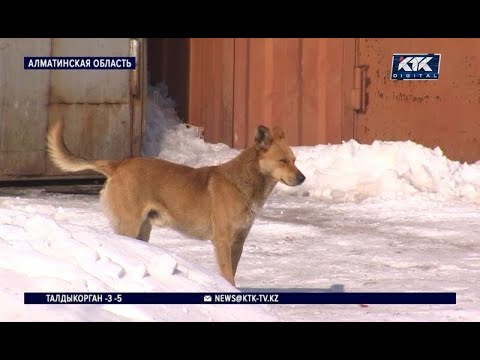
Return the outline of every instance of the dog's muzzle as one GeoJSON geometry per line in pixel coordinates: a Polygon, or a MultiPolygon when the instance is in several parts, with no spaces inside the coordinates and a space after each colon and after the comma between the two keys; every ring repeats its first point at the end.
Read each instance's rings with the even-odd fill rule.
{"type": "Polygon", "coordinates": [[[296,177],[296,185],[300,185],[305,181],[306,177],[300,172],[299,171],[296,177]]]}

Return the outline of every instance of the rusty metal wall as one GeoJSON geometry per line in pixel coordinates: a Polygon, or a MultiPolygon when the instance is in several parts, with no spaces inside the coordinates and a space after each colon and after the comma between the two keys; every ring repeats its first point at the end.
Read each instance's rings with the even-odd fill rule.
{"type": "Polygon", "coordinates": [[[44,56],[50,54],[51,39],[37,39],[0,39],[0,178],[21,175],[30,176],[43,173],[45,169],[45,153],[44,148],[47,119],[47,108],[49,100],[49,71],[24,71],[23,66],[23,56],[44,56]]]}
{"type": "Polygon", "coordinates": [[[355,121],[355,138],[361,143],[370,143],[374,140],[411,140],[431,148],[439,146],[449,159],[471,162],[480,161],[480,39],[443,39],[439,38],[429,39],[359,39],[357,45],[358,56],[357,65],[367,65],[366,112],[357,114],[355,121]],[[390,80],[392,53],[441,53],[441,62],[439,80],[433,81],[396,81],[390,80]]]}
{"type": "Polygon", "coordinates": [[[288,142],[293,145],[312,145],[320,143],[336,143],[353,136],[353,110],[350,104],[350,91],[353,84],[354,39],[282,39],[278,38],[250,39],[190,39],[189,123],[204,127],[206,140],[213,142],[222,142],[241,149],[252,142],[255,129],[258,124],[279,125],[286,129],[288,142]]]}
{"type": "Polygon", "coordinates": [[[225,39],[219,38],[215,39],[193,38],[190,41],[189,78],[188,123],[204,128],[204,135],[206,140],[213,143],[222,142],[232,146],[233,126],[233,112],[234,100],[233,96],[234,86],[234,39],[225,39]]]}
{"type": "MultiPolygon", "coordinates": [[[[55,121],[59,117],[63,116],[65,120],[65,141],[70,150],[75,154],[88,159],[120,159],[131,155],[131,113],[129,71],[112,71],[104,70],[88,71],[56,70],[51,72],[50,89],[49,122],[55,121]]],[[[110,56],[129,56],[129,38],[107,39],[57,39],[52,39],[52,56],[99,56],[106,53],[110,56]]],[[[47,159],[47,174],[63,174],[47,159]]]]}
{"type": "Polygon", "coordinates": [[[146,73],[144,72],[146,60],[145,56],[139,56],[138,71],[141,89],[134,97],[131,92],[130,81],[132,75],[130,71],[84,70],[24,71],[23,66],[23,56],[130,56],[130,38],[104,39],[76,39],[0,39],[0,180],[12,180],[26,178],[44,179],[58,177],[78,177],[78,175],[59,171],[46,157],[45,138],[49,123],[63,117],[66,123],[65,130],[66,143],[76,155],[91,159],[117,159],[140,154],[142,123],[144,115],[144,100],[146,73]]]}

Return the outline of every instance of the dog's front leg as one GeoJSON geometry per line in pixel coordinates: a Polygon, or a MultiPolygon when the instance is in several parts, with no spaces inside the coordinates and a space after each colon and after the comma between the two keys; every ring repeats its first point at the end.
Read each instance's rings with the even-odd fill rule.
{"type": "Polygon", "coordinates": [[[233,276],[235,276],[240,259],[243,251],[243,247],[246,239],[250,230],[252,225],[251,225],[246,228],[239,231],[235,237],[235,239],[231,249],[231,253],[233,270],[233,276]]]}
{"type": "Polygon", "coordinates": [[[244,208],[244,200],[239,190],[222,176],[213,176],[209,183],[209,189],[212,202],[211,218],[212,238],[215,249],[216,257],[220,272],[225,279],[235,286],[232,253],[232,248],[238,228],[238,222],[244,208]]]}
{"type": "Polygon", "coordinates": [[[227,280],[235,287],[234,275],[232,263],[232,256],[231,258],[232,250],[231,241],[226,232],[222,231],[223,232],[217,231],[214,235],[214,244],[217,262],[221,273],[223,277],[227,280]]]}

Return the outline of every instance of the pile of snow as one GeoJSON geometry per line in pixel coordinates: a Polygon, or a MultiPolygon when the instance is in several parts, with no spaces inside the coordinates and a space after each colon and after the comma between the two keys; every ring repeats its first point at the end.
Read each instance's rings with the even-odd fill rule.
{"type": "Polygon", "coordinates": [[[178,116],[175,109],[176,105],[175,101],[168,95],[168,89],[165,83],[162,82],[156,86],[148,86],[147,119],[145,132],[142,145],[142,152],[143,156],[158,157],[178,163],[196,167],[220,164],[231,159],[239,153],[239,151],[231,148],[225,144],[213,144],[207,143],[199,137],[197,128],[192,127],[188,127],[178,116]]]}
{"type": "Polygon", "coordinates": [[[147,116],[144,134],[142,141],[142,155],[145,156],[152,157],[157,156],[160,150],[160,145],[165,139],[166,131],[182,123],[175,110],[176,104],[172,98],[168,96],[168,88],[165,82],[161,82],[156,86],[148,85],[147,94],[147,116]]]}
{"type": "Polygon", "coordinates": [[[18,197],[0,197],[0,304],[0,321],[273,321],[278,320],[265,306],[245,305],[117,305],[23,305],[23,292],[233,292],[238,291],[216,273],[172,253],[158,246],[114,234],[103,215],[97,199],[94,203],[82,203],[81,198],[73,195],[32,195],[41,197],[34,201],[18,197]],[[68,204],[68,208],[55,205],[59,201],[68,204]]]}
{"type": "MultiPolygon", "coordinates": [[[[431,149],[410,141],[399,142],[375,141],[371,145],[361,144],[353,140],[341,144],[331,145],[319,145],[312,147],[291,147],[297,158],[297,167],[306,175],[306,181],[301,186],[292,188],[282,184],[277,185],[275,192],[312,197],[334,202],[357,201],[370,197],[393,198],[408,196],[419,192],[428,193],[438,197],[454,197],[476,201],[480,200],[480,161],[474,164],[468,164],[450,160],[444,156],[440,148],[431,149]]],[[[147,134],[148,140],[144,153],[171,161],[195,167],[220,164],[236,156],[240,152],[223,144],[208,144],[198,137],[194,128],[188,128],[180,120],[174,111],[174,104],[167,96],[166,88],[163,83],[159,88],[150,87],[149,98],[158,93],[159,101],[149,102],[147,134]],[[156,140],[154,148],[151,138],[156,140]]]]}
{"type": "Polygon", "coordinates": [[[439,147],[433,150],[410,141],[399,142],[381,141],[375,141],[370,145],[360,144],[354,140],[336,145],[318,145],[314,147],[294,147],[293,150],[297,157],[297,165],[305,175],[307,179],[303,185],[297,188],[289,188],[282,184],[276,188],[281,191],[293,194],[308,194],[317,198],[336,201],[357,201],[369,197],[395,198],[407,196],[417,193],[428,193],[433,196],[462,198],[476,201],[480,200],[480,162],[469,164],[452,161],[445,157],[439,147]]]}

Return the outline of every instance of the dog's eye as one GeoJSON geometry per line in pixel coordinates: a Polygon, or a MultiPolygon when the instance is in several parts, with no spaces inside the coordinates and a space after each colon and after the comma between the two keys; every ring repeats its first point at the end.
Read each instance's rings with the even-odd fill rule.
{"type": "Polygon", "coordinates": [[[287,164],[288,162],[288,160],[286,159],[281,159],[280,162],[287,164]]]}

